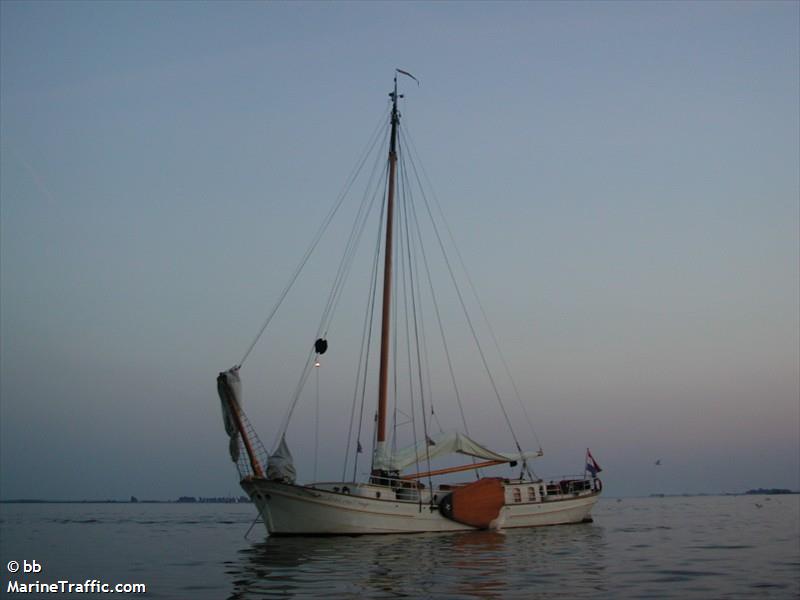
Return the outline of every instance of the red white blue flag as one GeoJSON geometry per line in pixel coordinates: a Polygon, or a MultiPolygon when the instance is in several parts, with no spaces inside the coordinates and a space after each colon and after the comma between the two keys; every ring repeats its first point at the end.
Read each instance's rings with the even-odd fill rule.
{"type": "Polygon", "coordinates": [[[586,457],[586,465],[585,470],[587,471],[594,477],[603,470],[598,464],[592,455],[588,448],[587,450],[586,457]]]}

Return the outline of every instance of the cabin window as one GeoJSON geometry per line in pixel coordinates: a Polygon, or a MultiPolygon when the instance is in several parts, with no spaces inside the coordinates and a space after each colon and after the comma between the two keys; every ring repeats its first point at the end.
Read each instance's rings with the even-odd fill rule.
{"type": "Polygon", "coordinates": [[[533,487],[529,487],[528,489],[527,487],[528,493],[528,501],[532,502],[535,501],[535,488],[533,487]]]}
{"type": "Polygon", "coordinates": [[[521,502],[521,492],[519,488],[513,488],[513,501],[516,502],[521,502]]]}
{"type": "Polygon", "coordinates": [[[544,490],[544,486],[539,486],[539,496],[543,498],[545,494],[544,490]]]}

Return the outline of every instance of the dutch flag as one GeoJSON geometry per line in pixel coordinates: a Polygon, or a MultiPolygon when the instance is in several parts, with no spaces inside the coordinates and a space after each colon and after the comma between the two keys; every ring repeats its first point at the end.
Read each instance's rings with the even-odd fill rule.
{"type": "Polygon", "coordinates": [[[601,472],[602,468],[598,464],[592,455],[588,448],[587,450],[586,457],[586,465],[585,469],[590,473],[592,477],[596,477],[597,473],[601,472]]]}

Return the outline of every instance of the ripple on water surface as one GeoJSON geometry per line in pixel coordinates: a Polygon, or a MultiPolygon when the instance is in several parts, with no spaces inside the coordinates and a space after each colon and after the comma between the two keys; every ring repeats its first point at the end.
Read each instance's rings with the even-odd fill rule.
{"type": "Polygon", "coordinates": [[[395,536],[267,538],[260,524],[247,539],[242,538],[255,517],[253,505],[0,505],[0,549],[4,561],[27,557],[40,559],[46,566],[42,581],[99,579],[116,582],[146,582],[149,597],[207,599],[308,598],[617,598],[800,598],[800,495],[771,499],[740,497],[666,498],[602,500],[594,510],[595,523],[537,529],[395,536]]]}

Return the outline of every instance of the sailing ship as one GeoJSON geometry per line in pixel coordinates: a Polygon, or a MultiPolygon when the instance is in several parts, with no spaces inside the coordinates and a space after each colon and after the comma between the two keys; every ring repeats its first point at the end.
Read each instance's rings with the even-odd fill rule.
{"type": "MultiPolygon", "coordinates": [[[[271,452],[267,452],[242,407],[240,369],[279,307],[340,204],[336,203],[244,357],[236,366],[219,374],[217,381],[231,458],[237,464],[241,486],[254,502],[270,535],[375,534],[458,531],[543,526],[591,521],[590,512],[602,492],[599,467],[587,449],[584,475],[546,481],[536,475],[530,462],[543,454],[542,448],[524,452],[478,339],[478,352],[510,434],[507,440],[515,446],[515,452],[493,451],[470,435],[456,383],[452,357],[444,341],[447,364],[463,420],[463,431],[432,431],[438,418],[434,410],[426,342],[419,317],[424,301],[420,283],[425,277],[412,271],[416,267],[433,283],[418,227],[418,213],[408,199],[412,176],[419,181],[418,172],[403,165],[409,144],[400,127],[398,74],[415,79],[411,74],[397,68],[383,127],[388,139],[388,159],[383,159],[383,183],[375,186],[380,213],[369,295],[345,456],[345,474],[352,459],[354,476],[333,482],[299,483],[285,434],[304,386],[328,349],[327,333],[332,313],[338,302],[370,208],[362,201],[315,340],[307,355],[301,377],[271,452]],[[359,478],[357,460],[364,451],[361,439],[365,399],[369,394],[370,355],[378,353],[376,406],[370,469],[359,478]],[[397,447],[404,412],[397,408],[401,395],[411,403],[412,441],[407,447],[397,447]],[[404,379],[398,372],[400,337],[406,342],[407,368],[417,376],[404,379]],[[467,463],[433,470],[432,460],[447,456],[466,457],[467,463]],[[518,467],[513,476],[484,476],[484,471],[497,466],[518,467]],[[380,321],[380,348],[371,347],[373,323],[380,321]],[[453,473],[474,472],[471,481],[452,481],[453,473]],[[404,307],[405,327],[399,325],[404,307]],[[390,402],[394,404],[393,423],[390,402]],[[358,397],[362,408],[356,410],[358,397]]],[[[440,306],[433,293],[426,298],[437,318],[440,332],[445,339],[440,306]]],[[[433,228],[444,253],[441,229],[433,228]]],[[[467,316],[468,329],[476,336],[473,321],[467,316]]],[[[467,310],[461,292],[457,292],[461,307],[467,310]]],[[[434,219],[427,196],[425,210],[434,219]]],[[[451,276],[452,263],[445,258],[451,276]]]]}

